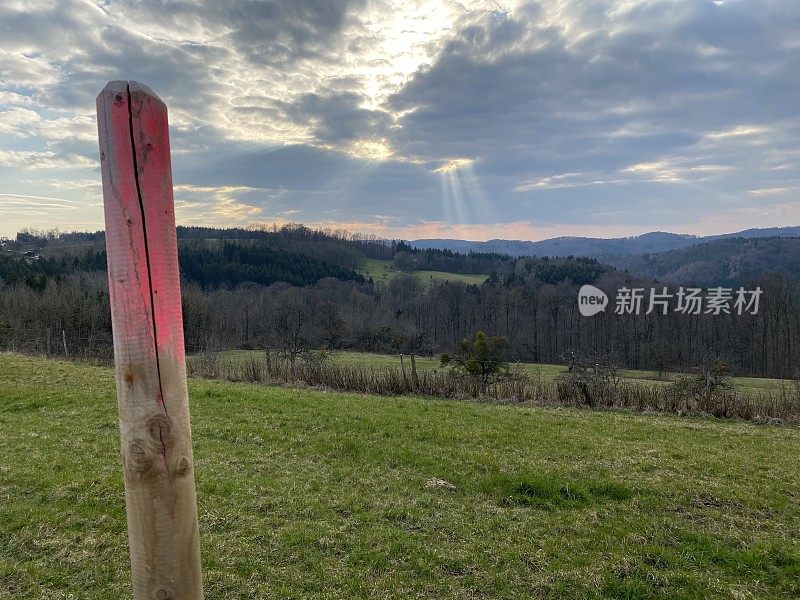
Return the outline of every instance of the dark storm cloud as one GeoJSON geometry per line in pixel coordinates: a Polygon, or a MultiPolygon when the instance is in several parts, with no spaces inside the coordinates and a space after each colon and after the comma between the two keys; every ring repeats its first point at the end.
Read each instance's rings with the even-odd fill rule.
{"type": "Polygon", "coordinates": [[[364,95],[347,91],[328,93],[323,95],[314,93],[304,94],[294,98],[292,102],[280,102],[279,105],[287,119],[299,124],[311,125],[316,139],[323,142],[337,142],[353,140],[374,135],[383,135],[392,120],[385,111],[364,109],[360,106],[366,101],[364,95]]]}
{"type": "Polygon", "coordinates": [[[569,23],[548,20],[547,3],[525,7],[510,14],[496,13],[471,16],[428,68],[419,71],[388,103],[393,111],[406,111],[391,141],[402,152],[433,163],[448,156],[473,158],[491,198],[516,198],[513,202],[498,202],[499,214],[509,219],[530,208],[542,219],[620,218],[641,219],[642,210],[669,203],[665,222],[684,222],[687,208],[703,217],[735,204],[754,181],[798,177],[796,161],[781,175],[769,170],[775,152],[796,150],[800,125],[796,107],[800,102],[799,59],[800,4],[785,2],[644,2],[623,13],[611,13],[615,3],[570,4],[569,23]],[[670,187],[667,183],[703,184],[721,178],[712,189],[670,187]],[[577,174],[563,182],[544,179],[564,174],[577,174]]]}
{"type": "Polygon", "coordinates": [[[349,11],[355,11],[364,4],[364,0],[306,0],[287,2],[273,0],[268,2],[216,3],[219,20],[232,28],[229,38],[237,48],[255,63],[290,63],[301,58],[316,58],[329,56],[330,42],[346,23],[349,11]]]}
{"type": "Polygon", "coordinates": [[[197,186],[220,187],[242,185],[256,189],[265,187],[265,182],[269,182],[269,193],[253,191],[248,202],[272,214],[282,214],[291,210],[298,221],[301,214],[306,221],[319,220],[321,215],[335,214],[349,221],[356,221],[370,215],[391,215],[405,221],[413,221],[422,214],[429,218],[442,218],[435,207],[431,207],[430,198],[438,192],[438,178],[416,165],[391,160],[380,164],[360,159],[355,159],[345,154],[301,145],[264,150],[251,144],[219,144],[211,147],[200,153],[174,158],[176,183],[190,183],[197,186]],[[392,190],[392,202],[385,198],[387,188],[392,190]]]}
{"type": "Polygon", "coordinates": [[[798,78],[791,76],[800,66],[797,49],[788,51],[786,45],[796,41],[800,24],[800,4],[752,2],[718,6],[712,2],[654,3],[633,10],[615,21],[592,12],[573,15],[579,36],[537,24],[542,12],[533,6],[510,16],[494,13],[466,26],[448,43],[430,68],[418,73],[389,103],[394,110],[412,111],[400,121],[403,127],[395,139],[400,147],[429,160],[440,157],[442,144],[456,153],[479,156],[518,144],[538,157],[540,152],[561,159],[577,151],[582,156],[609,145],[609,136],[616,134],[624,141],[611,141],[611,153],[617,160],[630,161],[640,141],[647,155],[667,151],[697,140],[704,133],[744,123],[795,119],[800,90],[798,78]],[[639,124],[641,128],[626,135],[623,128],[639,124]]]}
{"type": "Polygon", "coordinates": [[[181,99],[181,105],[196,110],[228,92],[225,82],[226,70],[237,68],[237,61],[243,59],[260,67],[287,70],[300,59],[331,60],[330,51],[341,28],[347,21],[348,10],[363,4],[360,0],[304,0],[231,3],[225,2],[161,2],[149,0],[135,3],[111,2],[101,7],[81,2],[53,2],[32,10],[21,10],[11,6],[0,6],[0,32],[4,49],[35,57],[50,55],[50,71],[25,77],[19,71],[13,78],[36,93],[47,94],[46,102],[54,107],[83,108],[91,101],[104,82],[115,76],[145,81],[164,96],[181,99]],[[150,26],[171,33],[171,38],[141,34],[137,29],[150,26]],[[190,41],[197,36],[203,41],[190,41]]]}

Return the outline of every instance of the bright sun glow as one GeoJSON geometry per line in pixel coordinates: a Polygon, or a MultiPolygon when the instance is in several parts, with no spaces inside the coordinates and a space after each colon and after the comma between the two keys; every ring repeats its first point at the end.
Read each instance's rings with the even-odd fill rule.
{"type": "Polygon", "coordinates": [[[439,173],[441,174],[456,171],[467,167],[471,167],[474,162],[474,160],[466,158],[454,158],[447,161],[433,171],[435,173],[439,173]]]}
{"type": "Polygon", "coordinates": [[[370,3],[360,24],[371,34],[371,42],[352,70],[363,82],[363,91],[367,97],[367,108],[379,108],[387,97],[405,84],[420,66],[431,61],[440,42],[451,30],[454,22],[464,12],[464,8],[453,3],[436,0],[393,0],[388,3],[370,3]],[[392,8],[387,12],[387,4],[392,8]]]}
{"type": "Polygon", "coordinates": [[[365,140],[358,140],[351,144],[348,149],[348,153],[356,157],[369,160],[382,161],[388,160],[392,156],[393,152],[391,148],[385,140],[381,139],[369,139],[365,140]]]}

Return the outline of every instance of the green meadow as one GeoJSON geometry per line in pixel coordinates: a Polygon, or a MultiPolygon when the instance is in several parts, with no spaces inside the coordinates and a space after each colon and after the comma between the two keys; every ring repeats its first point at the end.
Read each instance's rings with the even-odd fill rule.
{"type": "MultiPolygon", "coordinates": [[[[461,281],[468,284],[473,284],[480,285],[487,279],[488,275],[484,274],[466,274],[426,270],[417,270],[409,273],[425,284],[431,280],[452,281],[461,281]]],[[[365,259],[359,272],[367,278],[372,277],[374,281],[388,282],[402,272],[394,267],[393,261],[374,259],[365,259]]]]}
{"type": "MultiPolygon", "coordinates": [[[[800,490],[800,433],[796,428],[607,411],[509,406],[413,397],[378,397],[192,379],[190,390],[206,598],[795,598],[800,596],[800,490]]],[[[0,358],[0,599],[102,599],[131,597],[113,371],[105,367],[2,354],[0,358]]]]}

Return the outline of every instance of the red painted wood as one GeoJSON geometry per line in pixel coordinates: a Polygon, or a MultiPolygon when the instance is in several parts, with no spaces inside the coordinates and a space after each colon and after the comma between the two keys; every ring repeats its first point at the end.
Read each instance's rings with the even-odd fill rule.
{"type": "Polygon", "coordinates": [[[153,287],[153,300],[159,351],[168,352],[174,360],[184,361],[184,347],[179,273],[174,208],[167,110],[163,102],[147,88],[135,82],[129,82],[134,131],[141,132],[135,139],[137,162],[140,171],[139,184],[142,198],[158,200],[144,203],[147,239],[150,243],[150,268],[153,287]]]}
{"type": "Polygon", "coordinates": [[[185,366],[182,319],[166,105],[146,87],[134,82],[117,81],[109,83],[98,97],[97,104],[106,225],[106,240],[122,450],[134,599],[195,600],[203,597],[200,566],[194,478],[185,366]]]}
{"type": "MultiPolygon", "coordinates": [[[[153,338],[152,311],[142,217],[133,165],[133,155],[130,134],[129,104],[127,82],[110,82],[98,98],[98,113],[106,231],[106,244],[114,336],[116,366],[118,370],[127,362],[140,362],[143,368],[155,368],[155,364],[145,353],[155,356],[155,344],[153,338]]],[[[149,376],[157,378],[154,370],[149,376]]]]}

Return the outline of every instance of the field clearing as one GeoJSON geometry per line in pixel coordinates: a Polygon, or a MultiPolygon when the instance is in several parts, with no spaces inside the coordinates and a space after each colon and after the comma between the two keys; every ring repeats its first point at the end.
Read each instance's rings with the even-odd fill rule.
{"type": "MultiPolygon", "coordinates": [[[[201,538],[207,598],[794,598],[800,596],[800,506],[798,500],[800,432],[797,428],[760,426],[744,423],[569,409],[526,408],[403,397],[376,397],[191,379],[190,384],[201,538]],[[449,481],[456,489],[425,484],[434,477],[449,481]]],[[[0,598],[124,598],[130,595],[113,370],[103,367],[0,354],[0,598]]]]}
{"type": "MultiPolygon", "coordinates": [[[[410,273],[424,284],[432,279],[444,281],[461,281],[468,284],[482,284],[488,276],[484,274],[465,274],[425,270],[418,270],[410,273]]],[[[367,278],[372,277],[374,281],[388,282],[400,273],[394,266],[391,261],[376,259],[365,259],[362,268],[358,271],[367,278]]]]}
{"type": "Polygon", "coordinates": [[[450,281],[460,281],[469,284],[474,284],[479,285],[485,282],[488,276],[484,274],[466,274],[425,270],[412,271],[412,275],[424,283],[426,283],[431,280],[450,281]]]}
{"type": "MultiPolygon", "coordinates": [[[[400,369],[401,365],[399,356],[374,353],[350,351],[333,351],[328,353],[332,361],[339,364],[355,366],[361,365],[375,369],[400,369]]],[[[796,389],[794,381],[768,378],[740,377],[731,377],[731,383],[737,390],[759,392],[769,391],[778,392],[784,389],[792,393],[796,389]]],[[[629,383],[666,385],[688,374],[684,373],[667,372],[662,379],[657,371],[622,369],[620,373],[621,381],[629,383]]],[[[565,365],[552,364],[512,363],[512,369],[520,370],[531,376],[551,381],[561,373],[566,373],[568,369],[565,365]]],[[[243,360],[250,356],[260,355],[261,351],[232,350],[220,352],[222,357],[232,360],[243,360]]],[[[439,356],[416,358],[417,367],[420,371],[440,368],[439,356]]],[[[410,360],[406,357],[406,369],[410,369],[410,360]]]]}

